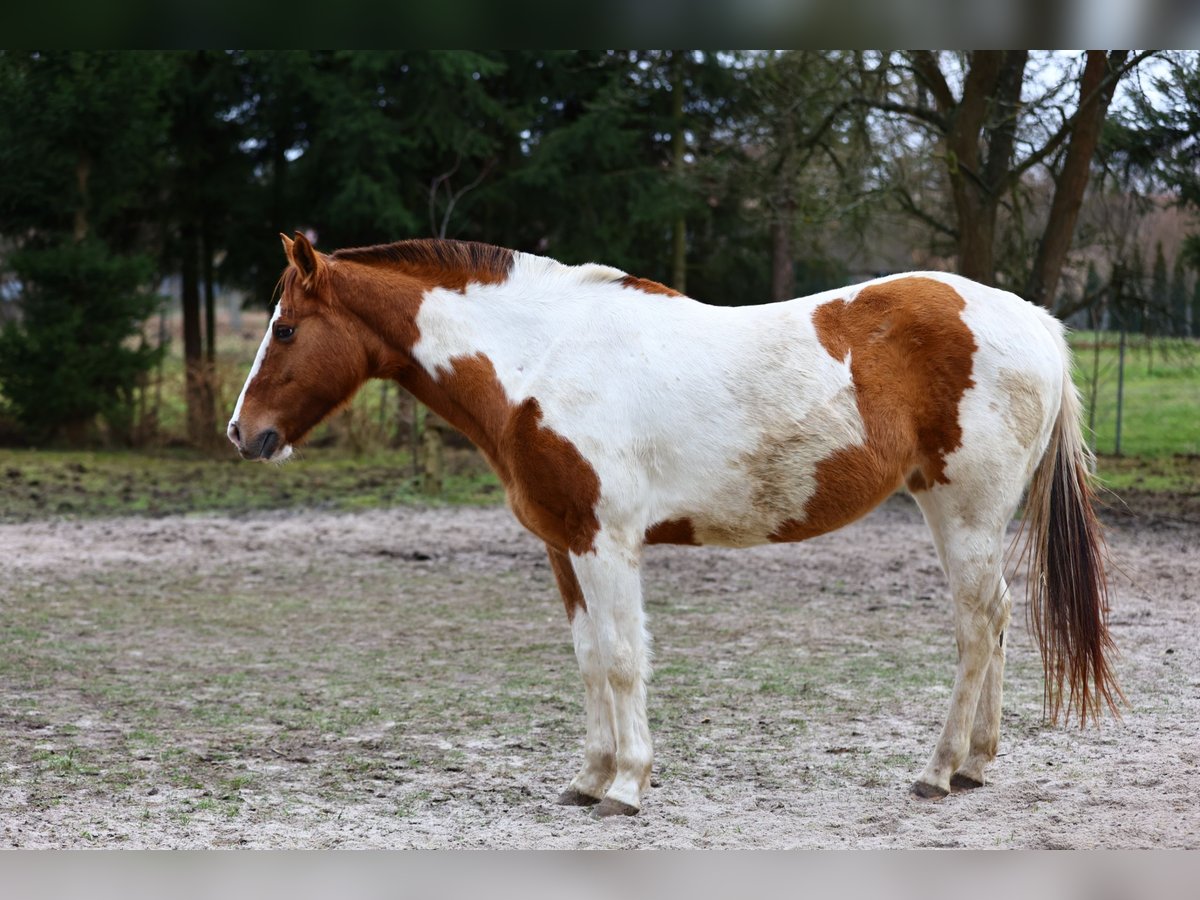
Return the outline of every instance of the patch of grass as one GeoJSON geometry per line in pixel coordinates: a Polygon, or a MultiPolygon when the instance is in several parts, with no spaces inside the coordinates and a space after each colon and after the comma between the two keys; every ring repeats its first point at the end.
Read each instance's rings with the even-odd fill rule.
{"type": "Polygon", "coordinates": [[[1200,454],[1154,458],[1118,457],[1104,455],[1097,457],[1097,473],[1105,487],[1118,493],[1133,490],[1152,492],[1200,492],[1200,454]]]}
{"type": "Polygon", "coordinates": [[[301,451],[295,461],[279,466],[246,463],[234,457],[215,459],[187,451],[133,452],[0,449],[0,522],[19,522],[55,516],[76,518],[115,515],[164,515],[200,512],[246,512],[269,509],[312,508],[340,511],[408,504],[494,504],[502,501],[503,493],[493,474],[472,453],[445,478],[445,489],[439,497],[426,497],[416,489],[409,461],[403,452],[356,457],[334,450],[301,451]]]}

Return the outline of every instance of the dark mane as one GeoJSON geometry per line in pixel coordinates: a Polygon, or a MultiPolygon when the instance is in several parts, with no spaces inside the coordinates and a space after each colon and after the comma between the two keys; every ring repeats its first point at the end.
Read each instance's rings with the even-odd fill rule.
{"type": "Polygon", "coordinates": [[[477,242],[442,239],[416,239],[366,247],[342,249],[334,252],[331,258],[373,265],[394,265],[410,267],[457,270],[500,280],[507,277],[513,262],[513,250],[477,242]]]}

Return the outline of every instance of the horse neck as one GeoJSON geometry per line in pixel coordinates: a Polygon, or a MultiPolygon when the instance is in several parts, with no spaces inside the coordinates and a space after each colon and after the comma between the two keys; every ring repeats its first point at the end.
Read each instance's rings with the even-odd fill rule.
{"type": "Polygon", "coordinates": [[[542,258],[519,255],[508,278],[478,280],[475,273],[454,270],[365,274],[353,311],[389,349],[376,374],[394,380],[473,441],[504,475],[499,446],[512,403],[504,385],[513,385],[523,371],[532,371],[548,348],[562,340],[570,319],[562,314],[572,299],[562,295],[571,285],[555,282],[567,268],[542,258]]]}

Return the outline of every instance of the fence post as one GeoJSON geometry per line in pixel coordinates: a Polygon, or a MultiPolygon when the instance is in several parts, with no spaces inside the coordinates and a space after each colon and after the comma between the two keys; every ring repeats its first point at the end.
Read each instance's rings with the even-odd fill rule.
{"type": "Polygon", "coordinates": [[[1119,458],[1122,454],[1122,430],[1124,378],[1126,349],[1126,330],[1122,324],[1119,343],[1118,387],[1117,392],[1116,427],[1115,454],[1119,458]]]}

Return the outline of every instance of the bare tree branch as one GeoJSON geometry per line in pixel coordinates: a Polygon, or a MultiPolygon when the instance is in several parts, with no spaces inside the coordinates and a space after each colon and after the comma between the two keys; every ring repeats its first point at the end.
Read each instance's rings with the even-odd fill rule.
{"type": "Polygon", "coordinates": [[[939,112],[944,116],[950,114],[956,106],[956,101],[935,56],[932,51],[914,51],[910,56],[913,70],[931,93],[939,112]]]}
{"type": "Polygon", "coordinates": [[[898,187],[893,190],[904,211],[928,225],[935,230],[957,240],[959,231],[948,226],[941,220],[919,208],[907,189],[902,187],[898,187]]]}
{"type": "Polygon", "coordinates": [[[866,106],[884,112],[889,112],[907,116],[927,123],[933,126],[940,132],[944,134],[948,129],[948,124],[945,118],[936,111],[923,107],[891,101],[878,100],[866,97],[857,97],[851,99],[846,103],[861,106],[866,106]]]}
{"type": "Polygon", "coordinates": [[[483,165],[477,177],[457,191],[451,192],[448,176],[442,183],[446,186],[448,198],[440,226],[437,230],[437,237],[445,238],[454,209],[458,201],[469,192],[479,186],[495,165],[496,159],[489,159],[483,165]]]}
{"type": "Polygon", "coordinates": [[[456,158],[454,165],[447,171],[435,176],[431,181],[429,191],[428,209],[430,228],[431,233],[441,236],[436,220],[436,204],[442,186],[448,184],[449,180],[460,168],[462,161],[461,153],[456,158]]]}
{"type": "Polygon", "coordinates": [[[1081,97],[1075,112],[1069,117],[1065,119],[1060,127],[1050,139],[1040,148],[1012,167],[1007,178],[1010,182],[1020,178],[1024,173],[1053,153],[1069,135],[1080,115],[1098,96],[1144,60],[1156,55],[1159,51],[1153,50],[1141,52],[1107,74],[1085,97],[1081,97]]]}

